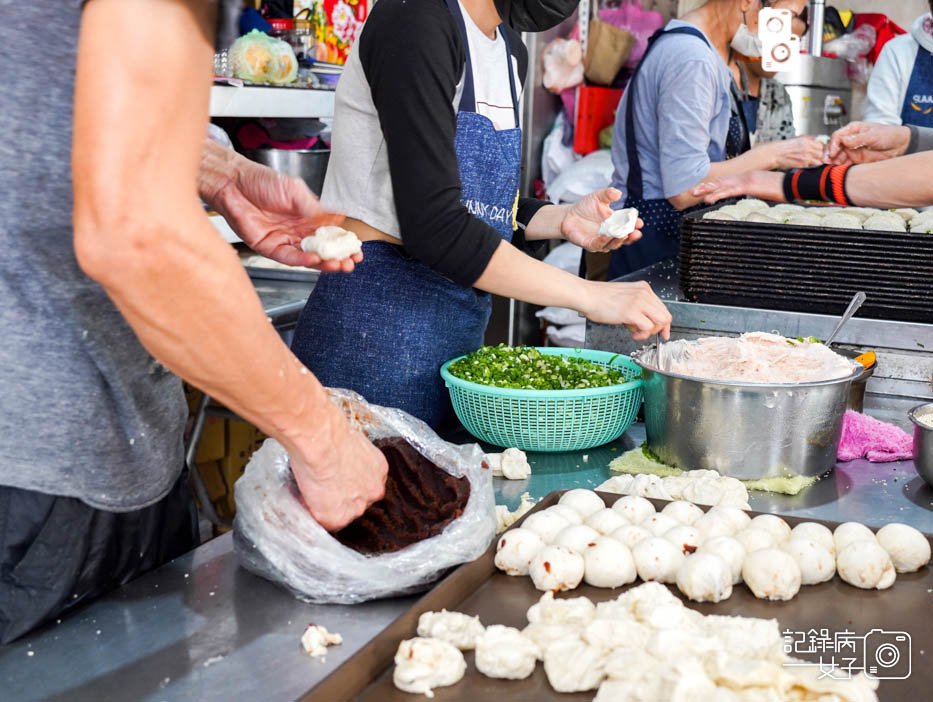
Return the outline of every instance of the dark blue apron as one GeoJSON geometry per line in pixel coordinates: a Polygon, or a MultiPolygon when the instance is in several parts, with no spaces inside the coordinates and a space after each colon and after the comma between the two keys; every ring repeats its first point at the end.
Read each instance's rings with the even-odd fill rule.
{"type": "Polygon", "coordinates": [[[904,102],[902,106],[901,117],[903,124],[929,128],[933,128],[933,54],[920,45],[908,85],[904,102]]]}
{"type": "MultiPolygon", "coordinates": [[[[644,236],[636,245],[623,247],[613,252],[609,272],[610,281],[649,266],[659,261],[677,256],[679,247],[679,228],[682,217],[692,210],[678,211],[666,198],[654,199],[644,199],[642,172],[635,139],[635,127],[634,112],[636,82],[642,65],[659,40],[665,36],[675,34],[684,34],[697,37],[713,49],[704,35],[698,30],[691,27],[677,27],[669,30],[657,32],[651,39],[645,54],[629,81],[625,120],[626,148],[629,169],[626,188],[627,192],[623,206],[636,208],[645,225],[642,230],[644,236]]],[[[733,108],[726,143],[726,156],[730,159],[750,149],[748,128],[733,83],[731,89],[733,108]]]]}
{"type": "MultiPolygon", "coordinates": [[[[376,404],[400,408],[437,428],[454,419],[450,399],[438,372],[443,362],[481,347],[491,310],[490,294],[458,285],[407,255],[403,248],[380,240],[363,243],[364,261],[352,274],[321,275],[299,320],[291,349],[325,386],[350,388],[376,404]]],[[[455,142],[461,185],[461,201],[473,215],[489,224],[507,240],[511,242],[520,178],[521,128],[497,131],[489,119],[476,113],[472,66],[464,21],[457,0],[446,1],[459,29],[466,53],[463,94],[458,109],[455,142]]],[[[498,28],[504,40],[516,124],[519,124],[519,103],[508,36],[503,25],[498,28]]]]}

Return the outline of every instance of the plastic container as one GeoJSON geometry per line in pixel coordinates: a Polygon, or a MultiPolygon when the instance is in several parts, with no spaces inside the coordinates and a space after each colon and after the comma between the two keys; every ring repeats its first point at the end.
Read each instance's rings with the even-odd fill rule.
{"type": "Polygon", "coordinates": [[[623,93],[621,89],[593,86],[580,86],[577,90],[577,98],[575,114],[575,124],[573,148],[576,153],[583,155],[590,153],[600,148],[599,139],[599,133],[603,129],[614,124],[616,110],[619,104],[623,93]]]}
{"type": "Polygon", "coordinates": [[[551,452],[585,450],[615,440],[625,432],[634,421],[643,396],[641,369],[627,356],[603,351],[542,347],[537,350],[546,355],[567,356],[595,362],[621,370],[628,380],[623,384],[590,389],[547,391],[498,388],[463,380],[450,374],[449,366],[461,357],[453,359],[443,365],[440,372],[450,393],[456,415],[471,434],[482,441],[501,447],[513,447],[528,451],[551,452]]]}

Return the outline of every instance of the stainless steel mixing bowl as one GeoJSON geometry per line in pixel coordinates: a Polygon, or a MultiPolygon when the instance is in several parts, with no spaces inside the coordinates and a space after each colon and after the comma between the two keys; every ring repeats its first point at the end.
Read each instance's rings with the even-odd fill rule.
{"type": "Polygon", "coordinates": [[[933,428],[921,422],[919,418],[933,419],[933,403],[926,403],[912,408],[908,415],[914,426],[914,439],[913,443],[914,461],[917,471],[927,484],[933,487],[933,428]]]}
{"type": "Polygon", "coordinates": [[[646,354],[636,352],[632,357],[643,369],[645,404],[645,420],[648,447],[666,464],[685,469],[711,469],[738,479],[755,479],[798,475],[817,476],[830,470],[836,465],[836,453],[851,383],[862,372],[856,368],[847,378],[818,382],[768,385],[703,380],[660,371],[640,359],[646,354]]]}

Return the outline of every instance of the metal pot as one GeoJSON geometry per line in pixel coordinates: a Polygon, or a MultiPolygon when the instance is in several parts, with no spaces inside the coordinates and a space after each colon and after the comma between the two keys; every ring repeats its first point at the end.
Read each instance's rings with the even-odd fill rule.
{"type": "MultiPolygon", "coordinates": [[[[877,359],[871,366],[862,369],[859,375],[856,376],[852,383],[848,397],[847,408],[858,412],[862,412],[864,407],[864,399],[867,387],[868,380],[872,377],[877,367],[877,359]]],[[[836,350],[839,354],[854,360],[854,359],[863,352],[858,351],[836,350]]]]}
{"type": "Polygon", "coordinates": [[[318,195],[322,192],[325,176],[330,156],[330,150],[295,150],[265,148],[243,150],[243,156],[270,167],[276,171],[303,179],[314,193],[318,195]]]}
{"type": "Polygon", "coordinates": [[[914,461],[917,471],[927,484],[933,487],[933,428],[920,422],[918,417],[933,417],[933,403],[927,403],[914,407],[907,415],[914,425],[914,436],[913,445],[914,461]]]}
{"type": "Polygon", "coordinates": [[[832,469],[836,463],[836,453],[849,391],[857,372],[846,378],[819,382],[765,385],[703,380],[660,371],[641,362],[636,352],[632,357],[643,369],[647,445],[664,463],[684,469],[711,469],[738,479],[755,479],[798,475],[818,476],[832,469]]]}

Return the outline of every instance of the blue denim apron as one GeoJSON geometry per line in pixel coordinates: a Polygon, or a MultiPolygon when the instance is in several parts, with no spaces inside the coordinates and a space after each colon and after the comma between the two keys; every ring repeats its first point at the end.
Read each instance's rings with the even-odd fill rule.
{"type": "MultiPolygon", "coordinates": [[[[681,211],[674,208],[667,199],[644,199],[643,194],[642,172],[635,139],[635,122],[634,117],[635,89],[640,67],[661,38],[673,34],[684,34],[697,37],[712,48],[705,36],[699,30],[689,27],[678,27],[665,31],[659,31],[651,38],[646,52],[631,78],[627,87],[628,95],[625,118],[626,134],[626,149],[629,167],[626,189],[626,197],[622,207],[636,207],[645,225],[642,230],[644,236],[636,245],[619,248],[612,253],[609,272],[609,280],[620,277],[649,266],[659,261],[677,256],[679,247],[679,226],[684,215],[699,207],[681,211]]],[[[726,143],[726,158],[737,156],[750,148],[749,131],[736,89],[732,84],[731,91],[733,113],[730,119],[726,143]]]]}
{"type": "Polygon", "coordinates": [[[929,128],[933,128],[933,54],[920,46],[916,58],[908,85],[904,102],[902,106],[901,117],[903,124],[929,128]]]}
{"type": "MultiPolygon", "coordinates": [[[[363,243],[364,261],[351,275],[331,274],[320,277],[299,320],[291,349],[325,386],[350,388],[376,404],[400,408],[438,428],[454,419],[449,396],[438,373],[444,361],[482,347],[491,309],[490,294],[458,285],[408,255],[403,248],[380,240],[363,243]]],[[[464,20],[457,0],[446,0],[461,34],[466,53],[464,88],[458,110],[455,143],[461,183],[461,201],[472,214],[494,228],[506,241],[511,241],[520,178],[521,128],[497,131],[489,119],[475,112],[475,89],[464,20]]],[[[508,37],[501,25],[498,30],[504,38],[516,124],[519,124],[519,104],[508,37]]]]}

